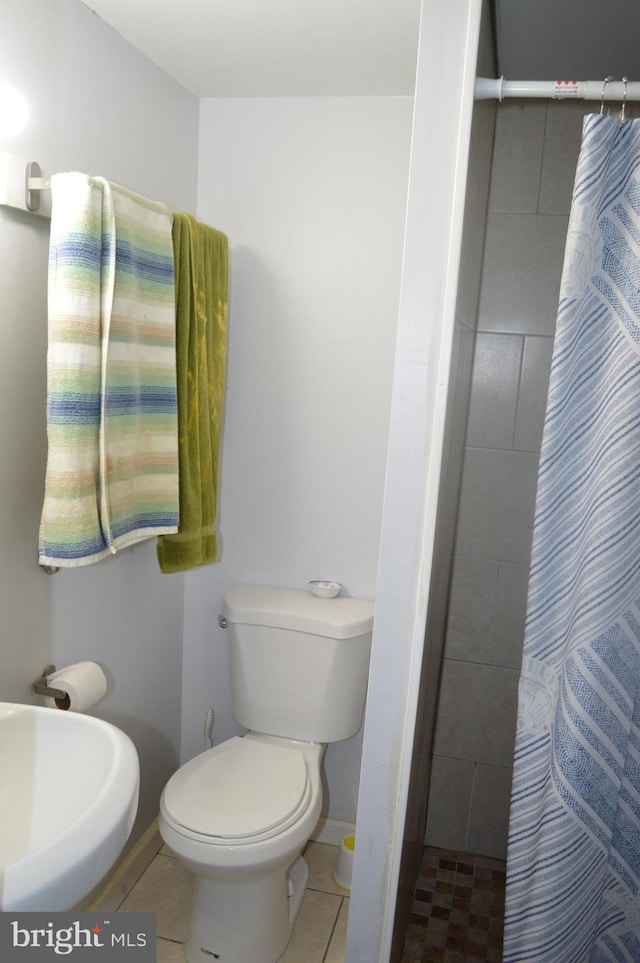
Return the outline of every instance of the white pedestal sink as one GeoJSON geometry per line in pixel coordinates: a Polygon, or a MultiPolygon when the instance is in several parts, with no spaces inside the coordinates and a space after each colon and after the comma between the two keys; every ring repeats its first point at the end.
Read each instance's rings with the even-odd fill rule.
{"type": "Polygon", "coordinates": [[[111,724],[91,716],[36,706],[0,702],[0,911],[62,911],[76,907],[108,873],[122,851],[133,824],[138,804],[139,764],[135,748],[129,737],[111,724]]]}

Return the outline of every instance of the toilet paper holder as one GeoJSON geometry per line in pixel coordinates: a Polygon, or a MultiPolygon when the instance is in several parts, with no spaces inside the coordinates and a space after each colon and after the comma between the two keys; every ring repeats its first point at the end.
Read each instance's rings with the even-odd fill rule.
{"type": "Polygon", "coordinates": [[[35,681],[32,686],[33,692],[36,694],[63,701],[68,698],[68,694],[60,689],[49,686],[47,683],[48,678],[56,669],[55,665],[48,665],[44,668],[42,676],[35,681]]]}

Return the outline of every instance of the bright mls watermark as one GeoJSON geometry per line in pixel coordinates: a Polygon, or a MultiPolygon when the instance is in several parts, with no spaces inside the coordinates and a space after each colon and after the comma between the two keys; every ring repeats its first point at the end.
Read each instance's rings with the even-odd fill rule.
{"type": "Polygon", "coordinates": [[[76,913],[0,912],[0,960],[5,963],[45,963],[45,961],[67,959],[75,963],[156,963],[156,914],[144,912],[136,913],[76,913]]]}

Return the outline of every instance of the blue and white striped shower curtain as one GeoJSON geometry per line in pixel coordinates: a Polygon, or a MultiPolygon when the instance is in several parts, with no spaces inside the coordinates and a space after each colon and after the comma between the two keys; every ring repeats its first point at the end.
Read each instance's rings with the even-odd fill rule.
{"type": "Polygon", "coordinates": [[[602,963],[610,961],[640,962],[640,121],[592,114],[585,119],[568,233],[546,419],[540,462],[523,666],[521,675],[509,838],[504,963],[602,963]]]}

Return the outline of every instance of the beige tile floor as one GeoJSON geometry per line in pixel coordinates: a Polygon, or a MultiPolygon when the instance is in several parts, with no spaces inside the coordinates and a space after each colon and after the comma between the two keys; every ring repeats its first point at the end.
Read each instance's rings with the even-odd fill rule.
{"type": "MultiPolygon", "coordinates": [[[[338,848],[311,840],[304,853],[310,871],[308,887],[294,929],[292,937],[279,963],[343,963],[344,958],[349,900],[345,892],[332,882],[331,873],[336,864],[338,848]]],[[[157,963],[184,963],[182,944],[186,940],[193,883],[193,875],[180,864],[167,848],[163,847],[117,909],[124,911],[155,911],[157,915],[157,963]]]]}

